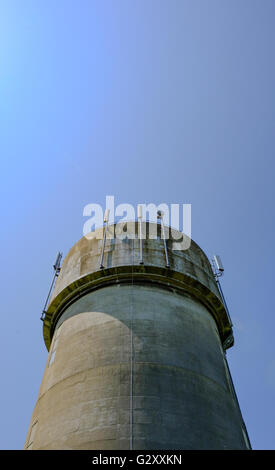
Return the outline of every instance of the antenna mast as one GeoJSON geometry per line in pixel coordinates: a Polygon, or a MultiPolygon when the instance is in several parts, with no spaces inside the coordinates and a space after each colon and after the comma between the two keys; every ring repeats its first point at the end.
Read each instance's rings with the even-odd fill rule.
{"type": "Polygon", "coordinates": [[[54,270],[54,274],[47,298],[41,315],[40,320],[44,321],[45,316],[47,312],[46,311],[49,299],[56,280],[59,274],[61,269],[61,265],[62,253],[60,252],[58,252],[56,259],[53,266],[54,270]]]}
{"type": "MultiPolygon", "coordinates": [[[[231,329],[233,325],[229,312],[226,302],[219,279],[224,273],[224,269],[220,256],[216,255],[215,254],[212,260],[212,267],[215,279],[224,305],[230,325],[231,329]]],[[[226,341],[230,342],[231,338],[230,337],[225,340],[223,346],[227,346],[226,341]]]]}

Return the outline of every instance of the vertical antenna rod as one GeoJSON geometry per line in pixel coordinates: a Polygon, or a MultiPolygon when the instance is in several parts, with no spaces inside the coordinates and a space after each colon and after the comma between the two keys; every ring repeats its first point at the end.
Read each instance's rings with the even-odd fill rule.
{"type": "Polygon", "coordinates": [[[168,255],[166,241],[165,235],[165,231],[163,221],[163,212],[159,210],[157,213],[157,218],[160,219],[161,223],[162,234],[163,234],[164,245],[166,260],[166,267],[168,268],[170,267],[168,255]]]}
{"type": "Polygon", "coordinates": [[[104,215],[104,224],[105,222],[104,229],[103,242],[101,256],[100,265],[100,269],[102,269],[104,268],[103,261],[105,247],[106,237],[106,233],[108,226],[109,214],[110,210],[108,209],[106,209],[104,215]]]}
{"type": "Polygon", "coordinates": [[[227,314],[230,325],[231,328],[233,325],[229,312],[224,295],[222,289],[221,285],[218,278],[216,278],[216,280],[220,294],[221,294],[222,300],[227,314]]]}
{"type": "Polygon", "coordinates": [[[142,230],[142,206],[140,205],[138,205],[138,221],[139,229],[140,247],[140,264],[143,264],[143,247],[142,230]]]}
{"type": "Polygon", "coordinates": [[[61,268],[60,265],[61,265],[62,253],[60,252],[58,252],[56,259],[53,266],[54,270],[54,274],[50,288],[42,313],[40,318],[43,322],[46,314],[46,311],[49,299],[54,285],[55,281],[59,274],[61,268]]]}
{"type": "Polygon", "coordinates": [[[228,318],[230,325],[231,328],[233,325],[229,312],[226,302],[219,279],[223,274],[224,273],[224,269],[220,256],[216,255],[214,255],[214,259],[212,261],[212,265],[214,274],[219,291],[225,308],[228,318]]]}

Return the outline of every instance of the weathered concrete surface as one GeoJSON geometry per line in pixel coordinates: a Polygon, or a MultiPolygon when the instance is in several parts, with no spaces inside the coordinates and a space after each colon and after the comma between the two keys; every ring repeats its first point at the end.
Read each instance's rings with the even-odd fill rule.
{"type": "MultiPolygon", "coordinates": [[[[44,323],[43,329],[44,339],[49,350],[57,319],[71,301],[87,292],[111,282],[131,281],[134,276],[135,281],[144,280],[152,280],[177,287],[187,291],[206,305],[215,319],[223,342],[233,333],[215,281],[209,261],[203,252],[196,243],[192,241],[189,250],[173,250],[173,238],[169,237],[167,244],[170,266],[169,270],[165,267],[166,263],[163,241],[160,237],[160,225],[144,223],[142,233],[148,236],[152,226],[156,227],[156,234],[158,238],[154,240],[146,238],[143,242],[143,253],[144,265],[140,265],[139,239],[107,239],[106,243],[103,263],[105,269],[100,270],[100,261],[102,246],[102,230],[100,229],[92,233],[88,240],[85,236],[75,244],[66,257],[63,263],[62,268],[55,287],[44,323]]],[[[128,232],[138,236],[138,223],[127,223],[128,232]]],[[[175,239],[179,239],[179,232],[170,229],[166,226],[166,235],[172,235],[175,239]]],[[[108,236],[113,236],[113,228],[109,227],[108,236]]],[[[184,245],[184,240],[176,246],[184,245]]],[[[118,227],[126,224],[117,224],[118,227]]],[[[229,342],[229,347],[233,344],[229,342]]]]}
{"type": "Polygon", "coordinates": [[[247,449],[245,429],[229,376],[222,346],[222,334],[229,328],[221,308],[219,296],[209,263],[203,252],[193,242],[188,252],[169,252],[171,266],[169,273],[164,267],[163,240],[149,240],[144,243],[144,267],[138,265],[139,257],[137,240],[119,241],[110,244],[111,249],[106,255],[108,269],[98,271],[100,241],[82,239],[73,248],[65,260],[52,299],[43,335],[52,343],[36,406],[33,413],[25,447],[35,449],[130,449],[195,449],[247,449]],[[222,322],[216,322],[215,308],[223,314],[222,322]]]}
{"type": "MultiPolygon", "coordinates": [[[[100,229],[90,234],[89,240],[84,236],[71,248],[62,265],[62,269],[57,281],[51,301],[63,290],[79,278],[99,270],[102,245],[102,240],[96,237],[102,237],[102,230],[100,229]]],[[[173,242],[171,237],[167,241],[171,270],[183,273],[198,280],[203,285],[207,287],[219,297],[217,286],[213,276],[211,267],[207,257],[197,244],[191,240],[191,247],[187,250],[172,250],[173,242]]],[[[123,266],[139,265],[139,253],[138,224],[129,222],[127,225],[129,231],[135,233],[136,239],[106,239],[105,253],[103,262],[106,269],[123,266]]],[[[165,254],[163,245],[163,241],[160,237],[160,226],[157,225],[157,234],[158,238],[153,240],[148,238],[143,241],[143,252],[144,264],[147,266],[155,266],[163,268],[165,265],[165,254]]],[[[149,227],[156,224],[143,223],[143,233],[149,236],[149,227]]],[[[170,229],[171,235],[176,237],[179,232],[170,229]]],[[[108,233],[112,237],[112,227],[110,227],[108,233]]],[[[168,227],[166,229],[167,237],[169,234],[168,227]]],[[[180,241],[177,246],[181,246],[180,241]]]]}

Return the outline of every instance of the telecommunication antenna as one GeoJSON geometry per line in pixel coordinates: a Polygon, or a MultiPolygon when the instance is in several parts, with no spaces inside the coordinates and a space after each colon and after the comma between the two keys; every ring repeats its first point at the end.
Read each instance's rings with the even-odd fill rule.
{"type": "Polygon", "coordinates": [[[143,264],[143,248],[142,231],[142,206],[140,205],[138,205],[138,217],[139,229],[140,247],[140,264],[143,264]]]}
{"type": "Polygon", "coordinates": [[[104,269],[103,261],[104,255],[105,246],[106,240],[106,232],[108,228],[109,215],[110,211],[108,208],[105,210],[104,217],[104,229],[103,242],[101,255],[100,264],[100,269],[104,269]]]}
{"type": "Polygon", "coordinates": [[[229,312],[225,299],[219,279],[224,273],[224,269],[220,256],[216,255],[214,255],[212,261],[212,267],[216,282],[225,308],[231,328],[233,326],[229,312]]]}
{"type": "Polygon", "coordinates": [[[163,217],[164,213],[160,210],[158,211],[157,212],[157,219],[160,219],[162,232],[163,235],[164,245],[166,260],[166,267],[169,268],[170,268],[170,266],[167,249],[166,240],[164,225],[163,221],[163,217]]]}
{"type": "Polygon", "coordinates": [[[53,265],[54,271],[54,275],[52,281],[47,298],[40,318],[43,322],[47,312],[46,311],[49,299],[56,280],[59,274],[61,269],[61,265],[62,253],[60,252],[58,252],[56,259],[53,265]]]}

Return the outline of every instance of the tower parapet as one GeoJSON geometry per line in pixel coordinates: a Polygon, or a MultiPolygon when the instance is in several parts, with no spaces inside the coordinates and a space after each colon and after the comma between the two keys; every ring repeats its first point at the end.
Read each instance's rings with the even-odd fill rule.
{"type": "Polygon", "coordinates": [[[49,356],[26,442],[26,448],[44,449],[249,449],[249,441],[238,404],[224,352],[233,342],[232,328],[208,259],[198,245],[192,241],[188,250],[183,249],[186,239],[179,240],[180,233],[165,226],[167,238],[164,244],[160,225],[142,222],[143,238],[141,259],[140,226],[139,222],[127,222],[108,227],[106,239],[100,229],[76,243],[65,258],[43,322],[43,334],[49,356]],[[156,239],[149,238],[150,229],[156,229],[156,239]],[[126,223],[127,237],[123,238],[126,223]],[[115,231],[121,236],[112,237],[115,231]]]}

